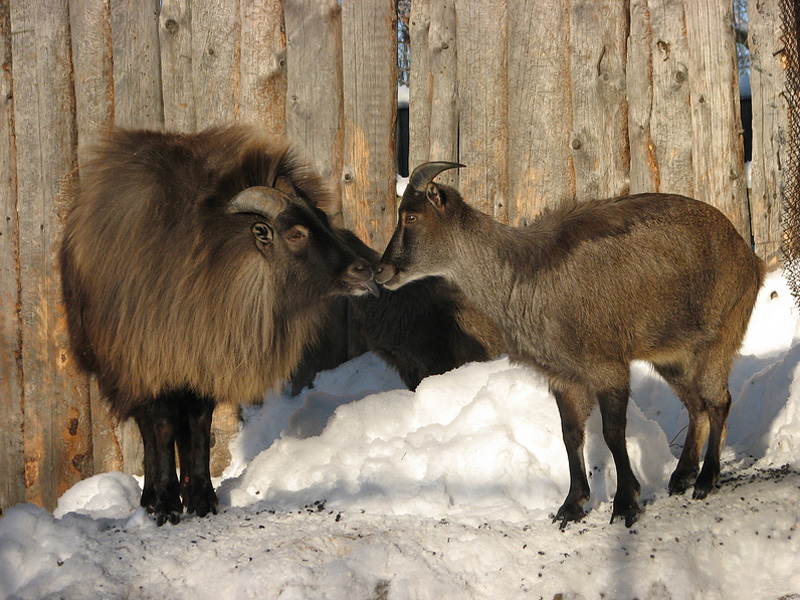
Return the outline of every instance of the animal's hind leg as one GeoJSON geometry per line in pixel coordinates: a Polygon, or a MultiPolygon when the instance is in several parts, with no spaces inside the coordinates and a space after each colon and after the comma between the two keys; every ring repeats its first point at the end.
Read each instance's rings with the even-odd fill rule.
{"type": "Polygon", "coordinates": [[[570,487],[567,497],[553,519],[554,522],[559,522],[562,529],[571,521],[580,521],[585,515],[583,504],[589,499],[590,491],[586,473],[583,450],[585,435],[585,424],[593,405],[593,398],[585,387],[575,384],[556,384],[551,381],[551,389],[556,399],[561,417],[562,432],[568,459],[570,475],[570,487]]]}
{"type": "Polygon", "coordinates": [[[708,444],[701,471],[696,481],[693,496],[696,500],[704,498],[716,487],[721,468],[720,464],[721,452],[726,434],[726,421],[730,410],[731,398],[726,382],[721,389],[705,389],[703,395],[709,420],[709,429],[708,444]]]}
{"type": "Polygon", "coordinates": [[[627,527],[632,526],[641,511],[638,502],[638,498],[640,491],[640,485],[632,470],[626,444],[626,414],[629,395],[629,386],[625,385],[614,389],[598,392],[598,401],[602,418],[603,435],[607,445],[613,456],[617,475],[617,489],[614,497],[612,515],[612,522],[618,517],[623,517],[627,527]]]}
{"type": "Polygon", "coordinates": [[[210,477],[210,436],[213,411],[216,404],[211,400],[188,391],[181,394],[179,405],[181,424],[179,428],[178,444],[181,467],[181,491],[183,498],[183,505],[188,513],[194,513],[200,516],[205,516],[210,512],[216,514],[218,502],[210,477]]]}
{"type": "Polygon", "coordinates": [[[708,436],[709,428],[709,421],[705,403],[701,397],[699,388],[682,366],[678,365],[660,365],[654,364],[655,369],[667,382],[678,397],[686,407],[689,415],[689,423],[683,448],[677,465],[670,478],[668,489],[670,494],[682,494],[693,484],[699,472],[700,454],[708,436]]]}
{"type": "Polygon", "coordinates": [[[145,483],[141,501],[142,506],[154,515],[159,526],[168,520],[174,524],[178,523],[182,511],[175,462],[175,430],[170,406],[163,394],[137,410],[134,416],[141,433],[144,447],[145,483]]]}

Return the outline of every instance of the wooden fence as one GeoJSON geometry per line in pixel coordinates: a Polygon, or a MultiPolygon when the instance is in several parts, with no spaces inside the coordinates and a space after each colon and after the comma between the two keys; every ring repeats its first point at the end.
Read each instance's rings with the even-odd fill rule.
{"type": "MultiPolygon", "coordinates": [[[[341,204],[333,207],[334,217],[379,250],[387,243],[395,218],[396,13],[391,0],[245,0],[0,0],[0,38],[3,60],[0,123],[0,508],[26,499],[52,509],[59,494],[80,479],[109,469],[139,470],[139,442],[131,428],[113,423],[95,385],[77,372],[68,351],[56,260],[65,205],[60,184],[81,165],[87,146],[111,126],[142,127],[190,132],[227,121],[255,122],[294,141],[328,179],[341,204]]],[[[763,0],[750,9],[754,131],[753,187],[749,196],[745,185],[731,1],[724,0],[413,0],[411,18],[410,165],[426,160],[459,160],[469,167],[442,177],[461,186],[466,198],[503,221],[519,224],[560,198],[601,196],[650,190],[684,193],[709,201],[725,211],[762,256],[775,265],[781,235],[778,222],[787,116],[780,94],[785,77],[776,0],[763,0]]],[[[236,415],[222,410],[215,420],[217,472],[225,460],[225,437],[235,431],[236,415]]]]}

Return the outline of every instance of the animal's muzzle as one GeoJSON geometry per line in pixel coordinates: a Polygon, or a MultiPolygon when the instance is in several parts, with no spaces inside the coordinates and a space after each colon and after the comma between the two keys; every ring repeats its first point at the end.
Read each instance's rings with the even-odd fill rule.
{"type": "Polygon", "coordinates": [[[364,258],[360,258],[349,265],[342,276],[342,279],[349,285],[357,288],[359,287],[364,289],[374,296],[379,296],[378,286],[373,279],[373,273],[370,265],[364,258]]]}

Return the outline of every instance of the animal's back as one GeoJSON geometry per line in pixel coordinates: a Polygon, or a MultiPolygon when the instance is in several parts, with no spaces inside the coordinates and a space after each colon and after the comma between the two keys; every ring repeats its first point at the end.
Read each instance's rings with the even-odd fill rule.
{"type": "Polygon", "coordinates": [[[565,207],[546,215],[530,231],[545,228],[553,232],[549,247],[544,250],[545,267],[532,279],[522,282],[516,289],[517,314],[527,314],[514,337],[516,353],[548,371],[574,373],[581,378],[592,376],[583,365],[596,365],[608,361],[621,363],[636,359],[660,361],[681,360],[703,346],[713,343],[723,334],[735,352],[740,344],[765,271],[762,264],[725,216],[711,205],[679,196],[644,194],[565,207]]]}

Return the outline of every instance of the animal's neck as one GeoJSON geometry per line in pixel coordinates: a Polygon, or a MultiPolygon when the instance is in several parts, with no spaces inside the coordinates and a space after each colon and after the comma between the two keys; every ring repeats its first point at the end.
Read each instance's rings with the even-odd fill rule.
{"type": "Polygon", "coordinates": [[[501,224],[489,216],[475,211],[465,221],[465,227],[460,230],[461,235],[450,278],[477,307],[486,314],[502,329],[513,327],[513,323],[506,323],[509,314],[507,309],[520,279],[531,281],[535,278],[537,261],[535,248],[528,243],[519,243],[525,234],[522,230],[501,224]]]}

